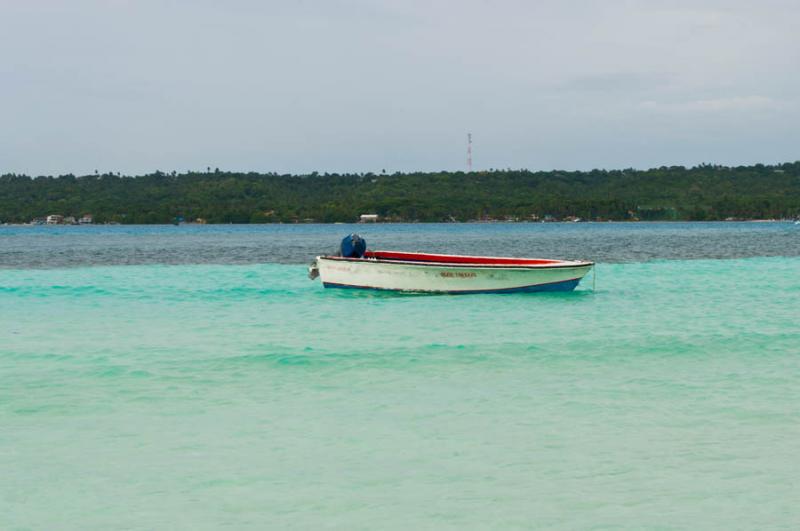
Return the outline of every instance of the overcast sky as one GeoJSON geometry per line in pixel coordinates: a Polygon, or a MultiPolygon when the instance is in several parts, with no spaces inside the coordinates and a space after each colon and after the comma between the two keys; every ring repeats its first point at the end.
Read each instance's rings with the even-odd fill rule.
{"type": "Polygon", "coordinates": [[[284,172],[448,170],[465,169],[467,131],[474,134],[474,168],[568,169],[645,167],[706,162],[728,164],[800,160],[800,2],[796,0],[589,1],[485,0],[281,0],[0,0],[0,173],[56,174],[113,171],[131,174],[204,168],[284,172]]]}

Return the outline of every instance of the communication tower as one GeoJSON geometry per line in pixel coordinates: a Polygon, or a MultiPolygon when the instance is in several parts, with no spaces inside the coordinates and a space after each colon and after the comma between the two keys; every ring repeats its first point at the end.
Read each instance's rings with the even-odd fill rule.
{"type": "Polygon", "coordinates": [[[467,170],[468,172],[472,172],[472,137],[471,133],[468,133],[467,138],[468,136],[467,157],[467,170]]]}

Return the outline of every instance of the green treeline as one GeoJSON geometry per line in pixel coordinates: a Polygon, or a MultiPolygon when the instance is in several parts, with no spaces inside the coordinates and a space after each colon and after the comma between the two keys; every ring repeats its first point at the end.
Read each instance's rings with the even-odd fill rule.
{"type": "Polygon", "coordinates": [[[290,175],[222,172],[156,173],[134,177],[109,174],[81,176],[37,177],[9,174],[0,176],[0,222],[22,223],[51,214],[77,217],[91,212],[96,223],[170,223],[178,216],[188,221],[200,218],[212,223],[327,222],[353,222],[363,213],[375,213],[388,221],[464,221],[486,219],[525,219],[578,217],[590,220],[720,220],[727,219],[790,218],[800,216],[800,162],[783,164],[730,167],[706,165],[690,168],[673,166],[644,170],[594,170],[585,172],[508,170],[388,174],[328,174],[290,175]]]}

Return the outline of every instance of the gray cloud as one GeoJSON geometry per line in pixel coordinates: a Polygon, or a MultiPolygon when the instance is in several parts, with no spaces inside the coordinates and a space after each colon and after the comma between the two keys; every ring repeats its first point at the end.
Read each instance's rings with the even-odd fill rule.
{"type": "Polygon", "coordinates": [[[583,168],[692,164],[705,161],[731,164],[798,159],[798,117],[800,4],[787,1],[476,1],[424,1],[308,0],[295,2],[229,1],[1,0],[0,9],[0,172],[54,173],[111,170],[135,173],[157,169],[221,168],[272,171],[360,171],[464,168],[466,131],[474,132],[476,167],[583,168]]]}

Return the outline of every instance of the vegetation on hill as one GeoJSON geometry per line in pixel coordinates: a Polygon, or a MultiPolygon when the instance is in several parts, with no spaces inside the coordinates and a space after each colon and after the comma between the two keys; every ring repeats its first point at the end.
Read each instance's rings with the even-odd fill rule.
{"type": "Polygon", "coordinates": [[[290,175],[224,172],[155,173],[134,177],[108,174],[80,176],[37,177],[9,174],[0,176],[0,222],[26,222],[52,213],[77,217],[90,212],[97,222],[142,223],[170,223],[178,216],[190,221],[201,218],[210,223],[325,222],[353,222],[363,213],[376,213],[388,221],[464,221],[486,219],[525,219],[578,217],[590,220],[720,220],[728,218],[786,218],[800,216],[800,162],[782,164],[732,167],[705,165],[689,168],[675,166],[643,170],[594,170],[585,172],[508,170],[457,172],[373,174],[328,174],[290,175]]]}

